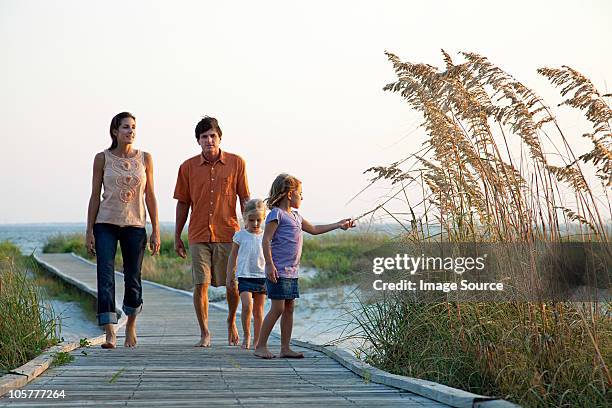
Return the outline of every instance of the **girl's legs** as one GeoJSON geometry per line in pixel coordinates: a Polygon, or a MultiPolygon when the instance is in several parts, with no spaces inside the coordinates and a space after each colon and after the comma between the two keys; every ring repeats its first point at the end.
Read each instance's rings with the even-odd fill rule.
{"type": "Polygon", "coordinates": [[[265,293],[253,293],[253,303],[254,333],[253,339],[254,341],[254,347],[256,348],[258,344],[260,334],[264,316],[264,306],[266,298],[265,293]]]}
{"type": "Polygon", "coordinates": [[[252,293],[247,291],[240,292],[240,298],[242,306],[241,317],[243,332],[244,338],[243,336],[242,349],[249,349],[251,342],[251,335],[250,330],[252,307],[252,293]]]}
{"type": "Polygon", "coordinates": [[[97,289],[98,293],[97,302],[97,314],[98,324],[104,327],[106,335],[106,342],[101,346],[104,348],[115,348],[116,342],[116,335],[114,326],[117,322],[117,316],[115,304],[115,286],[114,263],[117,246],[118,236],[118,227],[110,224],[94,224],[93,231],[95,239],[97,270],[97,289]]]}
{"type": "Polygon", "coordinates": [[[142,309],[142,295],[141,272],[142,263],[146,244],[146,232],[144,228],[132,227],[121,227],[119,239],[122,251],[125,288],[123,304],[123,309],[128,317],[126,329],[125,347],[135,347],[137,343],[136,328],[136,316],[142,309]]]}
{"type": "Polygon", "coordinates": [[[268,350],[267,343],[270,334],[276,322],[283,313],[285,305],[285,299],[271,299],[271,307],[264,320],[257,341],[257,346],[254,353],[255,356],[266,359],[270,359],[276,357],[268,350]]]}
{"type": "Polygon", "coordinates": [[[302,358],[304,357],[303,353],[296,352],[290,349],[290,345],[293,323],[294,299],[288,299],[284,301],[284,310],[281,317],[281,349],[279,357],[284,358],[302,358]]]}

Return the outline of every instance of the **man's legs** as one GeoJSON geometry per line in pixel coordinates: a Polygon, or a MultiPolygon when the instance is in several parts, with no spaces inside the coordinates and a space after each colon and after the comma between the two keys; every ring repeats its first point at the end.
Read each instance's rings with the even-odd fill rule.
{"type": "Polygon", "coordinates": [[[211,269],[213,253],[209,243],[194,243],[189,245],[192,256],[192,271],[194,284],[193,303],[200,329],[200,341],[194,345],[197,347],[210,347],[211,343],[211,334],[208,325],[208,290],[211,280],[211,269]]]}
{"type": "Polygon", "coordinates": [[[211,343],[211,334],[208,327],[208,284],[204,283],[205,284],[196,284],[194,290],[193,302],[197,318],[200,328],[200,332],[201,338],[199,342],[194,345],[197,347],[210,347],[211,343]]]}
{"type": "Polygon", "coordinates": [[[234,289],[226,286],[226,296],[228,304],[228,316],[227,320],[228,330],[228,345],[238,345],[240,340],[236,324],[236,320],[237,310],[240,299],[238,290],[236,285],[234,285],[234,289]]]}
{"type": "MultiPolygon", "coordinates": [[[[228,257],[233,243],[211,243],[212,256],[211,285],[215,287],[222,286],[226,286],[227,268],[228,257]]],[[[228,334],[228,345],[238,345],[240,341],[236,324],[236,316],[240,298],[236,283],[233,289],[226,287],[226,297],[228,304],[228,316],[227,320],[228,334]]],[[[235,275],[231,278],[235,281],[235,275]]]]}

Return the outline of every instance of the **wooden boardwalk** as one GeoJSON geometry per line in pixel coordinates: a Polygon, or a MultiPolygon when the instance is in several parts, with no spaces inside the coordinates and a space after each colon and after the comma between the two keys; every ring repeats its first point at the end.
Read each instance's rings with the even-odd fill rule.
{"type": "MultiPolygon", "coordinates": [[[[74,361],[66,365],[50,369],[21,390],[52,390],[65,392],[65,399],[10,399],[8,394],[0,399],[0,406],[20,406],[27,407],[50,406],[81,407],[88,406],[205,407],[228,406],[251,407],[278,406],[307,407],[448,407],[442,404],[406,391],[370,382],[358,376],[324,354],[313,350],[295,347],[306,355],[303,360],[280,359],[264,360],[255,358],[250,351],[227,345],[226,313],[211,306],[209,320],[213,336],[212,347],[208,349],[192,347],[199,338],[199,330],[193,309],[192,298],[183,294],[144,282],[144,309],[138,320],[138,348],[128,349],[123,347],[123,329],[119,331],[118,349],[104,350],[99,347],[73,350],[74,361]]],[[[38,257],[62,272],[94,288],[96,284],[95,267],[69,254],[43,254],[38,257]]],[[[121,276],[116,274],[117,305],[121,305],[123,285],[121,276]]],[[[278,351],[278,339],[271,337],[271,350],[278,351]]]]}

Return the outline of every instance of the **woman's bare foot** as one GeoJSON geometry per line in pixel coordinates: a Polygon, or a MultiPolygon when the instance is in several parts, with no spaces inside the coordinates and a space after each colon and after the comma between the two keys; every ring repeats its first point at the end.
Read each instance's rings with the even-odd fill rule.
{"type": "Polygon", "coordinates": [[[264,359],[272,359],[276,357],[276,356],[269,351],[267,347],[263,346],[261,347],[257,347],[255,350],[254,355],[257,357],[264,359]]]}
{"type": "Polygon", "coordinates": [[[116,335],[113,324],[108,324],[104,326],[104,328],[106,336],[106,342],[101,345],[102,348],[107,349],[111,349],[116,347],[116,335]]]}
{"type": "Polygon", "coordinates": [[[250,335],[245,335],[245,336],[243,340],[241,348],[244,349],[250,349],[251,343],[250,345],[251,341],[250,335]]]}
{"type": "Polygon", "coordinates": [[[233,345],[237,346],[238,345],[240,340],[239,337],[238,331],[236,325],[234,321],[230,322],[228,322],[228,345],[233,345]]]}
{"type": "Polygon", "coordinates": [[[279,358],[292,358],[299,359],[304,358],[304,354],[300,352],[296,352],[290,349],[285,349],[287,350],[281,350],[280,355],[279,353],[279,358]]]}
{"type": "Polygon", "coordinates": [[[201,333],[201,338],[199,342],[194,345],[196,347],[210,347],[211,345],[211,334],[208,330],[208,332],[201,333]]]}
{"type": "Polygon", "coordinates": [[[124,346],[130,348],[136,347],[137,341],[135,322],[134,321],[131,325],[129,321],[126,326],[126,334],[124,346]]]}

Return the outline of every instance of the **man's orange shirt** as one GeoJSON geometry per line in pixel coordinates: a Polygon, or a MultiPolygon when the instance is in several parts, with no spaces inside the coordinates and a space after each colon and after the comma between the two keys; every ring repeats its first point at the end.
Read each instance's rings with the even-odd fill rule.
{"type": "Polygon", "coordinates": [[[239,225],[236,213],[236,197],[238,196],[241,202],[249,196],[249,192],[245,166],[245,161],[237,155],[221,151],[218,159],[213,163],[206,160],[202,153],[187,160],[180,166],[173,198],[190,205],[191,211],[188,232],[189,243],[207,243],[220,242],[231,243],[235,232],[239,230],[239,225]]]}

